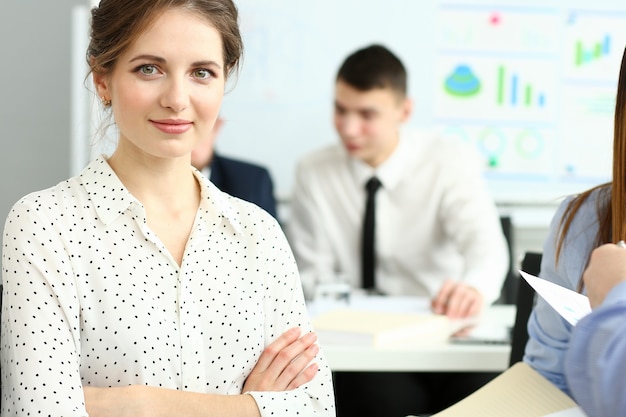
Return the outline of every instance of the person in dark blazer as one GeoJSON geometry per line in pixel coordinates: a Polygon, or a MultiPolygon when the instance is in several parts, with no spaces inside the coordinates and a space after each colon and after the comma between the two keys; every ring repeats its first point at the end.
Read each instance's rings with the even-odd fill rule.
{"type": "Polygon", "coordinates": [[[192,165],[206,176],[215,185],[223,192],[255,204],[264,209],[275,218],[277,218],[277,209],[273,189],[273,183],[269,171],[265,167],[252,163],[230,158],[217,154],[214,149],[215,140],[224,122],[222,118],[217,119],[212,134],[196,146],[191,155],[192,165]]]}

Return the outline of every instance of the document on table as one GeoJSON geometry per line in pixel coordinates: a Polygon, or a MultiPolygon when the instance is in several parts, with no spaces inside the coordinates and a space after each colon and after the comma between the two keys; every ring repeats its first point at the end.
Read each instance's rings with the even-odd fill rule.
{"type": "Polygon", "coordinates": [[[433,415],[433,417],[463,417],[470,416],[493,417],[586,417],[585,413],[571,398],[529,366],[523,362],[519,362],[476,391],[460,401],[446,409],[433,415]]]}
{"type": "Polygon", "coordinates": [[[566,288],[543,279],[532,275],[520,270],[521,275],[549,305],[553,307],[559,314],[573,326],[582,318],[591,312],[591,308],[589,302],[588,297],[566,288]]]}
{"type": "Polygon", "coordinates": [[[405,313],[425,313],[430,312],[430,303],[429,299],[425,297],[405,296],[385,296],[371,295],[351,294],[337,299],[330,297],[328,298],[320,297],[307,304],[309,312],[313,317],[325,312],[337,309],[343,309],[348,308],[357,310],[405,313]]]}
{"type": "MultiPolygon", "coordinates": [[[[422,345],[426,343],[442,343],[462,329],[470,328],[481,323],[481,316],[461,319],[450,319],[445,316],[432,313],[429,299],[425,297],[397,296],[386,296],[351,294],[350,296],[337,299],[323,297],[308,303],[308,310],[320,341],[325,344],[344,345],[361,345],[379,347],[391,345],[422,345]]],[[[506,327],[502,325],[502,333],[506,333],[506,327]]]]}

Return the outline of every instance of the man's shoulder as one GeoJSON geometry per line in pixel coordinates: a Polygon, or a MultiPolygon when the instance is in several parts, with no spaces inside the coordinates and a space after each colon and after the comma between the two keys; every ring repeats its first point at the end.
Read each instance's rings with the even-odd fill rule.
{"type": "Polygon", "coordinates": [[[214,154],[212,165],[215,166],[220,166],[226,170],[235,170],[239,172],[243,170],[248,172],[253,171],[259,174],[264,173],[269,173],[267,168],[259,164],[252,162],[225,156],[217,154],[214,154]]]}
{"type": "Polygon", "coordinates": [[[300,159],[298,164],[301,169],[314,170],[312,171],[330,169],[334,167],[344,166],[347,162],[347,156],[343,147],[339,144],[332,144],[312,151],[306,154],[300,159]]]}
{"type": "Polygon", "coordinates": [[[413,147],[422,149],[422,151],[444,151],[456,154],[463,154],[472,148],[469,142],[463,140],[456,137],[445,135],[431,130],[412,128],[403,130],[402,133],[403,140],[413,147]]]}
{"type": "Polygon", "coordinates": [[[458,166],[464,166],[468,169],[470,165],[478,166],[480,163],[480,156],[474,147],[468,142],[458,138],[440,134],[431,130],[409,129],[404,129],[402,135],[403,140],[401,152],[413,155],[413,165],[417,168],[421,166],[432,166],[455,167],[454,172],[458,166]]]}

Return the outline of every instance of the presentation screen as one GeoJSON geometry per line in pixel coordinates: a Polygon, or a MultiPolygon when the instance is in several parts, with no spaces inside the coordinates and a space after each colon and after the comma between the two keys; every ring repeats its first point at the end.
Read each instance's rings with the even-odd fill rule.
{"type": "Polygon", "coordinates": [[[602,6],[602,2],[594,2],[594,9],[549,5],[534,7],[510,5],[506,6],[441,3],[437,6],[436,48],[434,53],[433,92],[434,101],[430,120],[445,136],[455,136],[472,144],[481,157],[486,176],[499,200],[534,200],[538,196],[574,192],[579,188],[607,181],[610,177],[614,109],[617,77],[626,38],[626,13],[602,6]]]}

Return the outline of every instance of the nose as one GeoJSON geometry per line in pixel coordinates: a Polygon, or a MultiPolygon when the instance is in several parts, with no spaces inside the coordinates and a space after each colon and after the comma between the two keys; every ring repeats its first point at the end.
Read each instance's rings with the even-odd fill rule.
{"type": "Polygon", "coordinates": [[[186,81],[183,77],[176,77],[170,76],[164,84],[164,89],[161,96],[161,106],[169,108],[178,113],[187,108],[190,100],[188,88],[186,81]]]}
{"type": "Polygon", "coordinates": [[[352,137],[357,136],[361,128],[359,119],[357,117],[349,115],[337,115],[335,121],[337,129],[342,136],[348,137],[352,137]]]}

